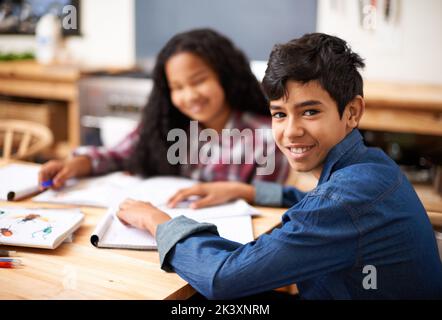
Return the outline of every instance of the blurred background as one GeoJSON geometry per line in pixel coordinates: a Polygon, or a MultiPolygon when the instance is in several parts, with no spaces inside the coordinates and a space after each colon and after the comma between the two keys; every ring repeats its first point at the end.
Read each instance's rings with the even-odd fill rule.
{"type": "Polygon", "coordinates": [[[152,84],[150,74],[158,51],[174,33],[197,27],[211,27],[227,35],[247,54],[254,72],[260,81],[266,67],[266,60],[274,44],[284,42],[310,32],[323,32],[344,38],[365,60],[367,66],[363,72],[367,110],[360,127],[368,144],[382,148],[403,170],[414,183],[432,186],[441,193],[442,139],[442,18],[442,0],[231,0],[215,1],[195,0],[0,0],[0,120],[12,119],[33,121],[47,126],[55,136],[50,147],[33,157],[33,161],[42,162],[48,159],[66,157],[71,149],[81,144],[113,145],[134,127],[149,95],[152,84]]]}

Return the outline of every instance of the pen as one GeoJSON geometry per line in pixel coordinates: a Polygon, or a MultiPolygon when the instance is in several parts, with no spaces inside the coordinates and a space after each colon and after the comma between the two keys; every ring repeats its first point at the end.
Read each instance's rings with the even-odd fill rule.
{"type": "Polygon", "coordinates": [[[53,185],[53,181],[51,178],[50,180],[44,181],[41,183],[42,187],[47,188],[52,186],[53,185]]]}
{"type": "Polygon", "coordinates": [[[16,251],[0,250],[0,257],[11,257],[16,256],[16,251]]]}
{"type": "Polygon", "coordinates": [[[13,268],[17,267],[21,265],[21,261],[17,259],[10,259],[0,258],[0,268],[13,268]]]}

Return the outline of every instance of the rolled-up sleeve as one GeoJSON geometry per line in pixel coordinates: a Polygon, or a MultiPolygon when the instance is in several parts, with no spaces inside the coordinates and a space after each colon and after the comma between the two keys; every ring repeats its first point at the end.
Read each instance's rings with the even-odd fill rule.
{"type": "Polygon", "coordinates": [[[253,185],[255,188],[255,197],[254,202],[256,205],[265,206],[281,207],[283,202],[283,187],[281,184],[269,182],[259,181],[253,181],[253,185]]]}
{"type": "Polygon", "coordinates": [[[139,138],[140,128],[139,126],[129,134],[120,142],[112,148],[99,147],[95,146],[80,146],[72,152],[72,156],[86,156],[91,159],[92,169],[92,175],[99,175],[124,169],[124,161],[133,154],[134,151],[139,138]]]}
{"type": "Polygon", "coordinates": [[[205,231],[212,233],[215,235],[219,235],[217,228],[214,224],[206,223],[201,223],[183,216],[180,216],[161,224],[157,227],[156,238],[160,261],[161,268],[166,271],[172,271],[166,262],[166,257],[169,252],[176,244],[176,243],[192,234],[205,231]]]}
{"type": "Polygon", "coordinates": [[[307,193],[301,191],[294,187],[286,186],[276,183],[260,181],[254,181],[253,185],[255,188],[255,195],[254,204],[262,206],[281,207],[290,207],[294,205],[300,201],[305,197],[307,193]]]}

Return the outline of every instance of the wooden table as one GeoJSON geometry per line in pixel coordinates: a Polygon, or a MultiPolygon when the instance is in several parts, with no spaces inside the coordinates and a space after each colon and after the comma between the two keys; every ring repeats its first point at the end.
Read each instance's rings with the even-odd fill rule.
{"type": "MultiPolygon", "coordinates": [[[[25,266],[15,269],[0,269],[0,299],[160,299],[187,299],[194,294],[195,290],[175,273],[167,273],[160,269],[158,251],[145,251],[110,249],[98,249],[91,245],[90,236],[98,222],[106,210],[101,208],[90,208],[84,207],[85,221],[76,232],[72,243],[64,243],[54,250],[50,250],[20,247],[2,246],[2,249],[17,250],[25,266]]],[[[255,238],[279,225],[283,209],[258,208],[264,215],[252,218],[255,238]]],[[[41,204],[29,201],[15,203],[0,201],[0,207],[43,207],[41,204]]],[[[59,205],[45,204],[44,207],[50,208],[70,207],[65,205],[59,205]]]]}

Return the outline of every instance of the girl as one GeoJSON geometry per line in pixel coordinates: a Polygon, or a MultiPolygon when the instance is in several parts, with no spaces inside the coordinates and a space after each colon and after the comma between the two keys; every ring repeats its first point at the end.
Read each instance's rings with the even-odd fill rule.
{"type": "MultiPolygon", "coordinates": [[[[120,143],[112,149],[92,147],[81,147],[74,151],[74,156],[66,161],[52,160],[43,166],[39,175],[40,185],[43,181],[52,180],[54,189],[60,188],[68,178],[103,174],[118,170],[125,170],[145,176],[162,175],[179,175],[207,182],[213,181],[230,180],[250,183],[254,180],[262,180],[284,182],[288,173],[288,165],[282,154],[274,149],[270,151],[275,158],[275,170],[269,175],[257,175],[257,163],[242,163],[238,164],[209,162],[210,163],[188,163],[172,164],[167,158],[168,149],[175,142],[167,140],[168,133],[173,129],[182,129],[188,132],[190,120],[198,120],[199,130],[207,128],[213,129],[220,133],[223,128],[247,129],[270,128],[270,120],[267,102],[244,54],[232,44],[229,39],[210,29],[199,29],[175,35],[159,53],[153,73],[154,85],[139,126],[120,143]]],[[[240,152],[235,156],[246,157],[245,148],[240,146],[240,139],[230,146],[231,154],[240,152]]],[[[272,141],[260,141],[254,139],[254,154],[261,152],[265,143],[274,145],[272,141]]]]}

